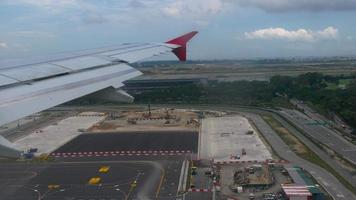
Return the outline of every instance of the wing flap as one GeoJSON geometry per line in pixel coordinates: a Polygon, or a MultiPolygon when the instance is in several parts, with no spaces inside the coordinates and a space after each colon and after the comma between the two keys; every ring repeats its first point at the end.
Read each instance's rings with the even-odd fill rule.
{"type": "Polygon", "coordinates": [[[14,79],[4,76],[0,74],[0,86],[3,85],[7,85],[17,83],[18,81],[14,79]]]}
{"type": "Polygon", "coordinates": [[[70,69],[74,71],[86,69],[96,67],[108,65],[112,63],[111,61],[96,57],[92,56],[84,56],[86,57],[81,57],[64,60],[63,61],[51,62],[51,64],[57,65],[62,67],[70,69]]]}
{"type": "Polygon", "coordinates": [[[19,81],[25,81],[43,78],[46,77],[52,76],[69,72],[71,70],[62,67],[51,64],[49,64],[45,63],[45,64],[32,65],[24,67],[22,67],[20,71],[19,68],[14,69],[2,70],[1,69],[0,74],[5,75],[8,77],[10,77],[19,81]]]}
{"type": "Polygon", "coordinates": [[[164,46],[156,46],[154,47],[146,48],[138,50],[126,52],[124,54],[123,52],[119,54],[115,55],[112,55],[109,57],[124,61],[128,63],[131,63],[139,61],[144,59],[148,57],[147,55],[150,55],[149,58],[160,54],[161,53],[169,52],[173,50],[172,49],[168,47],[164,46]]]}

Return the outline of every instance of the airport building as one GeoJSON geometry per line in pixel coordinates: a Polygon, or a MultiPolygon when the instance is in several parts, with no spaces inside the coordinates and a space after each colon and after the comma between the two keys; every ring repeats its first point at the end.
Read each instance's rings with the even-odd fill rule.
{"type": "Polygon", "coordinates": [[[287,170],[294,182],[294,184],[290,185],[282,185],[282,187],[286,195],[290,197],[290,199],[309,199],[318,200],[322,200],[326,199],[324,194],[315,183],[312,179],[304,170],[299,167],[294,166],[296,167],[291,168],[287,168],[287,170]]]}

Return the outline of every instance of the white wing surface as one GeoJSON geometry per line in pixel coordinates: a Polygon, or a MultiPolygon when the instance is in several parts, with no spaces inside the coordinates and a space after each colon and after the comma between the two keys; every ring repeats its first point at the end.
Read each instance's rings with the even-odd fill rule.
{"type": "MultiPolygon", "coordinates": [[[[122,86],[124,81],[138,76],[143,73],[131,67],[129,64],[151,57],[172,52],[182,61],[186,60],[186,43],[198,32],[192,32],[164,43],[125,44],[117,46],[98,49],[86,50],[68,54],[63,54],[42,58],[35,58],[23,60],[5,61],[0,61],[0,126],[7,123],[32,114],[72,100],[99,91],[110,88],[118,89],[122,86]]],[[[120,94],[127,94],[121,91],[120,94]]]]}

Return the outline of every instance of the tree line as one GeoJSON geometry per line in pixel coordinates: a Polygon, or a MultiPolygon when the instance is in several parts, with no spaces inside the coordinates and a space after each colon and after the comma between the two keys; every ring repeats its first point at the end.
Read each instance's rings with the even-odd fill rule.
{"type": "Polygon", "coordinates": [[[355,74],[348,77],[342,76],[330,76],[317,73],[307,73],[295,77],[278,75],[273,77],[268,81],[239,81],[225,82],[211,81],[206,84],[194,84],[182,86],[178,85],[165,88],[154,89],[134,95],[136,100],[135,101],[139,103],[166,103],[199,104],[220,104],[253,106],[274,107],[292,107],[289,103],[289,98],[295,98],[307,102],[324,115],[328,115],[335,113],[342,117],[349,125],[356,127],[356,87],[355,74]],[[329,85],[339,85],[340,81],[346,79],[350,80],[346,86],[330,88],[329,85]]]}

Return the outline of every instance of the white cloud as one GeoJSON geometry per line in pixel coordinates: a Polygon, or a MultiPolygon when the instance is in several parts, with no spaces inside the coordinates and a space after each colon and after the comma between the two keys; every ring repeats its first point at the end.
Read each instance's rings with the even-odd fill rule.
{"type": "Polygon", "coordinates": [[[87,23],[101,23],[109,21],[115,21],[120,18],[141,18],[144,14],[146,18],[154,17],[163,19],[167,17],[182,19],[189,19],[198,24],[207,24],[207,18],[211,19],[211,17],[226,10],[229,6],[231,0],[193,0],[195,1],[187,0],[130,0],[116,1],[112,0],[100,1],[70,0],[63,0],[59,1],[55,0],[18,0],[16,1],[6,0],[9,4],[24,5],[29,5],[48,11],[49,14],[57,14],[61,13],[73,15],[75,19],[82,19],[80,21],[87,23]],[[70,13],[66,11],[71,11],[70,13]]]}
{"type": "Polygon", "coordinates": [[[292,41],[299,41],[310,42],[318,40],[324,40],[337,39],[338,35],[338,29],[335,28],[330,26],[322,30],[315,31],[303,29],[293,30],[287,30],[283,28],[272,28],[262,29],[251,32],[245,32],[245,37],[248,39],[282,39],[292,41]]]}
{"type": "Polygon", "coordinates": [[[12,36],[26,38],[52,38],[56,37],[56,35],[52,33],[48,32],[41,31],[27,30],[23,30],[25,31],[20,31],[8,32],[7,34],[12,36]]]}
{"type": "Polygon", "coordinates": [[[0,42],[0,49],[3,48],[7,48],[8,47],[7,43],[3,42],[0,42]]]}
{"type": "Polygon", "coordinates": [[[356,10],[356,0],[193,0],[123,0],[119,1],[111,0],[100,1],[78,0],[15,0],[2,0],[8,4],[25,5],[29,5],[44,9],[50,13],[55,14],[70,10],[73,11],[73,15],[81,18],[83,22],[94,23],[101,23],[109,21],[112,16],[114,20],[121,17],[126,18],[134,18],[139,15],[138,10],[142,13],[149,13],[149,17],[169,17],[197,20],[201,21],[205,18],[210,18],[215,15],[226,11],[230,8],[235,6],[246,7],[252,7],[271,12],[281,12],[305,10],[310,11],[337,10],[356,10]]]}
{"type": "Polygon", "coordinates": [[[323,30],[319,31],[318,30],[316,34],[313,35],[317,36],[320,39],[336,39],[338,37],[338,33],[339,33],[338,29],[335,28],[331,26],[326,28],[323,30]]]}
{"type": "Polygon", "coordinates": [[[56,9],[72,7],[76,7],[83,3],[82,1],[78,0],[37,0],[18,0],[14,1],[8,0],[7,2],[10,4],[26,4],[35,6],[46,9],[56,9]]]}
{"type": "Polygon", "coordinates": [[[292,10],[300,10],[313,11],[336,10],[334,11],[341,10],[356,10],[356,0],[236,0],[239,5],[259,8],[266,11],[273,12],[284,12],[292,10]]]}
{"type": "Polygon", "coordinates": [[[175,1],[171,1],[170,3],[160,4],[161,10],[165,16],[174,18],[179,19],[183,19],[188,20],[200,26],[206,26],[210,24],[211,19],[215,16],[219,14],[227,11],[233,4],[228,0],[193,0],[195,1],[187,0],[179,0],[175,1]]]}
{"type": "Polygon", "coordinates": [[[188,0],[178,0],[163,6],[162,10],[166,15],[175,17],[194,16],[205,16],[219,13],[224,10],[226,3],[224,0],[196,0],[192,1],[188,0]]]}

